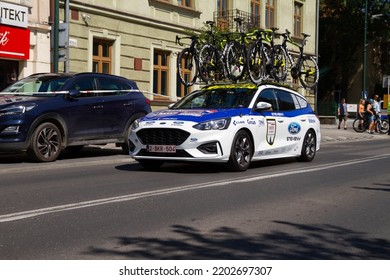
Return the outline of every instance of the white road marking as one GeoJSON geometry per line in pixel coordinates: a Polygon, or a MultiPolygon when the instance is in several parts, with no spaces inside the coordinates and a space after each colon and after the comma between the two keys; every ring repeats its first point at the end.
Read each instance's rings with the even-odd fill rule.
{"type": "Polygon", "coordinates": [[[303,173],[314,172],[338,167],[351,165],[388,158],[390,154],[382,155],[347,161],[337,162],[321,165],[311,168],[295,169],[283,172],[273,172],[268,174],[251,176],[240,177],[235,179],[230,179],[204,183],[188,185],[157,190],[107,198],[62,205],[26,211],[0,215],[0,223],[9,222],[57,212],[61,212],[108,204],[117,203],[155,196],[159,196],[174,193],[192,190],[215,187],[224,186],[238,183],[249,182],[291,175],[295,175],[303,173]]]}

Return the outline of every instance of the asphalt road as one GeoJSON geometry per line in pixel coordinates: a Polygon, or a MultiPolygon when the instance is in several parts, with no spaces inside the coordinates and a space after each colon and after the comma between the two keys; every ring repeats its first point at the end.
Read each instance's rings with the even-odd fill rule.
{"type": "Polygon", "coordinates": [[[246,173],[230,173],[219,166],[211,165],[166,164],[157,172],[149,172],[116,149],[87,149],[77,156],[65,154],[56,162],[48,164],[29,163],[23,156],[0,156],[0,259],[390,259],[390,221],[387,214],[390,210],[390,178],[388,174],[390,153],[389,138],[377,137],[361,141],[326,141],[312,163],[300,163],[293,159],[266,161],[253,164],[246,173]]]}

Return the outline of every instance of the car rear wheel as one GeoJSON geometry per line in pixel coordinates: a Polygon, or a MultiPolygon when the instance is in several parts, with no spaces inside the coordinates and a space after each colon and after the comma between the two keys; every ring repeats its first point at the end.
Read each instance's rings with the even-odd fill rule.
{"type": "Polygon", "coordinates": [[[308,162],[312,161],[314,159],[316,152],[316,135],[314,131],[313,130],[309,130],[306,134],[304,139],[301,152],[301,156],[299,157],[298,158],[299,161],[308,162]]]}
{"type": "Polygon", "coordinates": [[[30,144],[27,152],[30,158],[35,161],[44,162],[48,162],[55,161],[59,155],[61,151],[62,147],[62,139],[60,131],[57,126],[51,123],[42,123],[34,131],[30,140],[30,144]]]}
{"type": "Polygon", "coordinates": [[[236,135],[233,141],[231,149],[230,156],[228,163],[228,168],[232,170],[237,172],[246,171],[250,165],[253,153],[253,145],[249,133],[244,130],[240,130],[236,135]]]}

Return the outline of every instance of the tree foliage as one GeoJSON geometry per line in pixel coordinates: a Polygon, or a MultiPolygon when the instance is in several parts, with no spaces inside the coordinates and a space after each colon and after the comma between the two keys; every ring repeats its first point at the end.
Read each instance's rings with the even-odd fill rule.
{"type": "MultiPolygon", "coordinates": [[[[366,0],[320,0],[320,37],[319,52],[320,56],[319,61],[320,69],[327,70],[327,74],[321,76],[319,88],[319,97],[320,99],[330,94],[333,90],[338,89],[347,93],[351,83],[356,77],[356,73],[362,68],[365,21],[365,10],[366,0]]],[[[367,19],[367,41],[374,45],[374,56],[378,64],[381,74],[390,74],[390,53],[389,41],[390,35],[390,0],[368,0],[367,19]]]]}

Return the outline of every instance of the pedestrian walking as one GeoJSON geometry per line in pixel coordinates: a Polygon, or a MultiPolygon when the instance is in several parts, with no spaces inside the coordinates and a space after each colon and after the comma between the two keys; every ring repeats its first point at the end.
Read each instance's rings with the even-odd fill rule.
{"type": "Polygon", "coordinates": [[[373,116],[373,120],[370,124],[369,131],[374,132],[374,131],[378,133],[380,132],[378,131],[376,131],[376,124],[380,117],[380,105],[378,101],[379,96],[378,95],[374,95],[374,99],[370,99],[370,101],[372,101],[371,105],[372,105],[373,116]]]}
{"type": "Polygon", "coordinates": [[[347,121],[348,117],[347,104],[344,102],[346,101],[344,97],[343,99],[342,97],[341,102],[338,107],[338,117],[339,121],[338,128],[339,130],[342,123],[343,120],[344,122],[344,127],[345,131],[347,128],[347,121]]]}
{"type": "Polygon", "coordinates": [[[373,104],[374,100],[372,99],[371,98],[368,102],[368,104],[366,110],[368,117],[369,126],[368,127],[368,132],[369,134],[373,134],[374,132],[375,120],[374,122],[375,113],[373,108],[373,104]]]}

